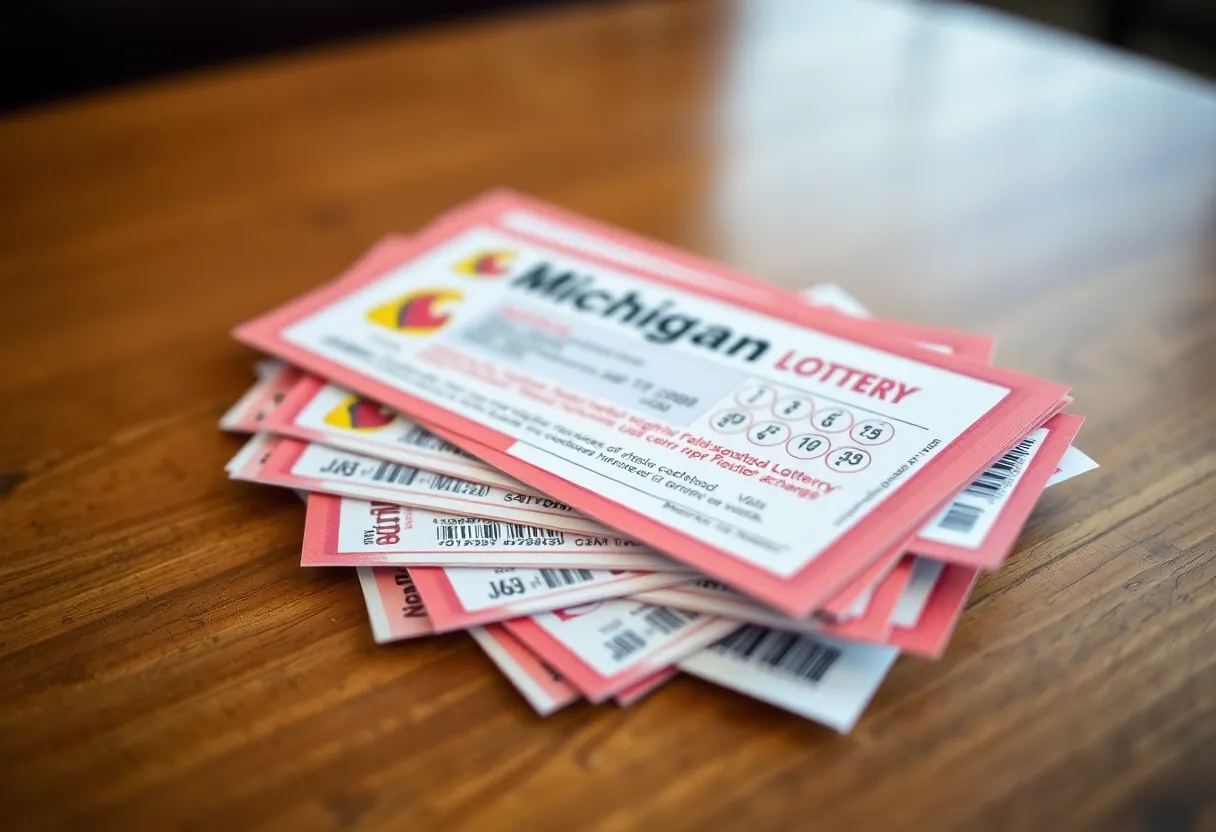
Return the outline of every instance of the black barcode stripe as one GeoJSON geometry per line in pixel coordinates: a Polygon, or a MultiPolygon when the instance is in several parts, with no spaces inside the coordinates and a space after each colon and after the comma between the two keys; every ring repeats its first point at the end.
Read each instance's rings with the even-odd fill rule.
{"type": "Polygon", "coordinates": [[[443,475],[436,475],[429,487],[435,491],[444,491],[481,497],[488,495],[490,487],[486,485],[474,483],[465,480],[443,475]]]}
{"type": "Polygon", "coordinates": [[[606,640],[603,644],[609,649],[613,661],[619,661],[646,646],[646,640],[633,630],[626,629],[606,640]]]}
{"type": "Polygon", "coordinates": [[[497,523],[480,523],[476,524],[448,525],[436,527],[437,539],[442,540],[498,540],[500,531],[497,523]]]}
{"type": "MultiPolygon", "coordinates": [[[[1037,442],[1028,437],[1009,450],[960,493],[959,498],[967,496],[982,498],[990,505],[1005,492],[1010,480],[1019,474],[1028,455],[1037,442]]],[[[983,507],[956,500],[938,522],[938,528],[964,533],[971,531],[987,510],[983,507]]]]}
{"type": "Polygon", "coordinates": [[[436,526],[436,538],[440,541],[471,540],[488,540],[493,541],[504,539],[512,541],[527,540],[554,540],[559,544],[564,543],[564,532],[520,524],[494,521],[486,521],[479,523],[468,523],[436,526]]]}
{"type": "Polygon", "coordinates": [[[697,613],[663,607],[653,607],[643,617],[647,624],[653,627],[661,633],[667,634],[679,629],[689,622],[699,617],[697,613]]]}
{"type": "Polygon", "coordinates": [[[412,484],[419,473],[418,469],[391,462],[381,462],[372,475],[373,480],[379,482],[387,482],[407,486],[412,484]]]}
{"type": "Polygon", "coordinates": [[[972,529],[984,512],[983,507],[962,503],[957,503],[952,505],[939,522],[939,526],[953,531],[966,532],[972,529]]]}
{"type": "Polygon", "coordinates": [[[823,643],[811,635],[790,633],[748,624],[716,643],[712,649],[724,654],[732,654],[747,661],[761,664],[770,669],[813,682],[821,681],[823,677],[842,654],[840,649],[823,643]]]}
{"type": "Polygon", "coordinates": [[[554,538],[564,541],[564,532],[516,523],[503,523],[507,538],[514,540],[521,539],[554,538]]]}
{"type": "Polygon", "coordinates": [[[540,571],[542,579],[550,590],[594,580],[594,576],[591,570],[579,569],[555,569],[541,568],[540,571]]]}
{"type": "Polygon", "coordinates": [[[455,446],[423,428],[414,425],[398,440],[403,444],[427,450],[452,453],[459,452],[455,446]]]}

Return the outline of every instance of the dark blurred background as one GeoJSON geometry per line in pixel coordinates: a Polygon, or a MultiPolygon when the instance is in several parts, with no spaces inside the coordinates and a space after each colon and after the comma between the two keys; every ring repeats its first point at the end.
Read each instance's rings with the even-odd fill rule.
{"type": "MultiPolygon", "coordinates": [[[[411,29],[464,18],[559,5],[575,5],[575,0],[168,0],[5,0],[0,11],[0,44],[10,69],[0,75],[0,108],[8,110],[104,88],[231,61],[347,39],[411,29]]],[[[987,0],[977,3],[1126,49],[1198,74],[1216,77],[1216,0],[987,0]]],[[[621,0],[577,0],[587,5],[621,0]]]]}

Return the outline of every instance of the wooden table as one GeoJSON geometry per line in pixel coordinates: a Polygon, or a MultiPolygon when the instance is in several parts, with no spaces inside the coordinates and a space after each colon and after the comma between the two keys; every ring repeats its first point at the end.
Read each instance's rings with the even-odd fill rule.
{"type": "Polygon", "coordinates": [[[205,74],[10,116],[0,123],[0,330],[4,331],[0,599],[0,806],[11,829],[466,828],[1216,829],[1216,96],[1199,80],[946,4],[821,1],[608,4],[428,30],[205,74]],[[379,649],[372,644],[357,585],[346,571],[297,568],[303,509],[291,494],[226,481],[221,467],[239,443],[215,429],[218,416],[250,382],[251,354],[226,337],[230,326],[333,275],[383,232],[412,230],[441,209],[498,184],[520,189],[793,286],[836,280],[883,315],[998,334],[1001,364],[1075,384],[1076,411],[1089,415],[1079,443],[1103,469],[1047,492],[1005,570],[984,578],[944,661],[901,660],[853,735],[845,737],[692,679],[679,679],[632,709],[578,706],[539,720],[463,634],[379,649]]]}

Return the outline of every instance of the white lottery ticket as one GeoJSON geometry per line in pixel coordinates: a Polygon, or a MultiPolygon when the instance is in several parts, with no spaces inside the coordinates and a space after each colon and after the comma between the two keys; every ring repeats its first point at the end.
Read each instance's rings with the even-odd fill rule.
{"type": "Polygon", "coordinates": [[[789,633],[756,626],[747,626],[679,663],[680,669],[714,683],[737,691],[846,733],[851,730],[897,657],[899,649],[882,645],[861,644],[814,635],[789,633]]]}

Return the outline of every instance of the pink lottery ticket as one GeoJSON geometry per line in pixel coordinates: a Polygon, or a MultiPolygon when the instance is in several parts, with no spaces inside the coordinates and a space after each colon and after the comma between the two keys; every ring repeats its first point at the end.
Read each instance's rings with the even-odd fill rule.
{"type": "Polygon", "coordinates": [[[285,398],[287,394],[304,375],[299,369],[277,362],[262,362],[256,370],[258,377],[255,383],[222,417],[219,424],[224,431],[239,433],[255,433],[263,429],[262,425],[285,398]]]}
{"type": "Polygon", "coordinates": [[[525,647],[501,625],[490,624],[483,627],[474,627],[468,632],[491,660],[524,697],[539,715],[546,716],[580,699],[578,692],[525,647]]]}
{"type": "Polygon", "coordinates": [[[628,707],[634,704],[678,675],[678,671],[674,668],[669,668],[658,672],[648,678],[641,681],[622,691],[613,698],[619,707],[628,707]]]}
{"type": "Polygon", "coordinates": [[[608,600],[505,622],[505,626],[530,649],[551,665],[592,702],[601,702],[618,694],[737,629],[739,623],[627,600],[608,600]]]}
{"type": "Polygon", "coordinates": [[[279,361],[268,361],[258,366],[258,380],[220,418],[220,428],[231,433],[257,433],[261,427],[304,374],[298,370],[279,361]]]}
{"type": "MultiPolygon", "coordinates": [[[[1084,417],[1058,414],[1018,443],[945,507],[922,529],[911,548],[919,554],[990,569],[1004,561],[1044,487],[1098,467],[1097,463],[1071,445],[1084,417]],[[1054,458],[1055,468],[1044,474],[1054,458]]],[[[926,342],[926,346],[954,351],[963,350],[975,360],[989,360],[991,355],[981,354],[983,342],[968,342],[969,336],[933,330],[925,331],[913,325],[887,322],[908,337],[926,342]]],[[[803,290],[804,299],[851,316],[869,318],[869,311],[837,285],[827,284],[803,290]]]]}
{"type": "Polygon", "coordinates": [[[1084,421],[1082,416],[1061,413],[1054,416],[1041,427],[1027,435],[957,495],[922,528],[909,548],[914,553],[943,561],[990,570],[999,568],[1015,545],[1017,538],[1084,421]]]}
{"type": "Polygon", "coordinates": [[[533,490],[462,451],[457,447],[415,423],[381,405],[312,376],[299,379],[265,421],[262,429],[280,435],[341,449],[522,493],[535,494],[533,490]]]}
{"type": "Polygon", "coordinates": [[[230,477],[251,482],[393,503],[438,511],[541,526],[581,534],[600,536],[617,536],[602,525],[583,516],[558,501],[530,494],[522,494],[306,442],[267,434],[258,434],[251,439],[229,464],[230,477]]]}
{"type": "Polygon", "coordinates": [[[926,658],[940,658],[944,653],[954,630],[965,608],[980,571],[975,568],[952,563],[945,564],[917,621],[910,627],[893,626],[888,638],[889,643],[904,652],[926,658]]]}
{"type": "Polygon", "coordinates": [[[421,598],[408,571],[402,568],[386,568],[376,569],[361,567],[356,570],[370,620],[374,640],[379,644],[431,635],[436,632],[421,598]]]}
{"type": "Polygon", "coordinates": [[[540,568],[412,568],[410,574],[425,603],[432,624],[438,632],[450,631],[612,598],[619,598],[643,591],[671,585],[686,580],[681,574],[578,569],[540,568]]]}
{"type": "Polygon", "coordinates": [[[896,567],[904,557],[911,537],[889,550],[863,570],[859,572],[822,605],[820,612],[830,618],[843,619],[855,614],[855,610],[864,595],[867,599],[874,590],[896,567]]]}
{"type": "Polygon", "coordinates": [[[442,424],[447,439],[533,487],[795,616],[812,611],[857,572],[925,521],[944,495],[958,491],[1061,405],[1067,388],[952,355],[937,354],[864,323],[769,295],[733,293],[722,286],[738,277],[726,269],[515,195],[495,193],[442,218],[406,243],[364,259],[347,277],[238,328],[237,337],[432,426],[442,424]],[[681,281],[668,265],[719,275],[720,284],[681,281]],[[742,515],[713,493],[734,494],[742,488],[751,501],[742,515]],[[723,468],[703,444],[720,446],[741,459],[723,468]]]}
{"type": "Polygon", "coordinates": [[[689,574],[687,567],[618,535],[604,536],[579,535],[525,524],[432,512],[400,505],[318,493],[309,496],[301,561],[301,566],[390,566],[534,567],[629,570],[689,574]]]}
{"type": "Polygon", "coordinates": [[[847,620],[835,621],[819,617],[804,619],[785,616],[753,601],[721,583],[710,579],[703,579],[680,585],[638,593],[631,596],[634,600],[701,613],[790,632],[813,633],[875,643],[885,643],[891,628],[891,617],[910,583],[914,559],[905,557],[876,587],[863,613],[847,620]]]}

